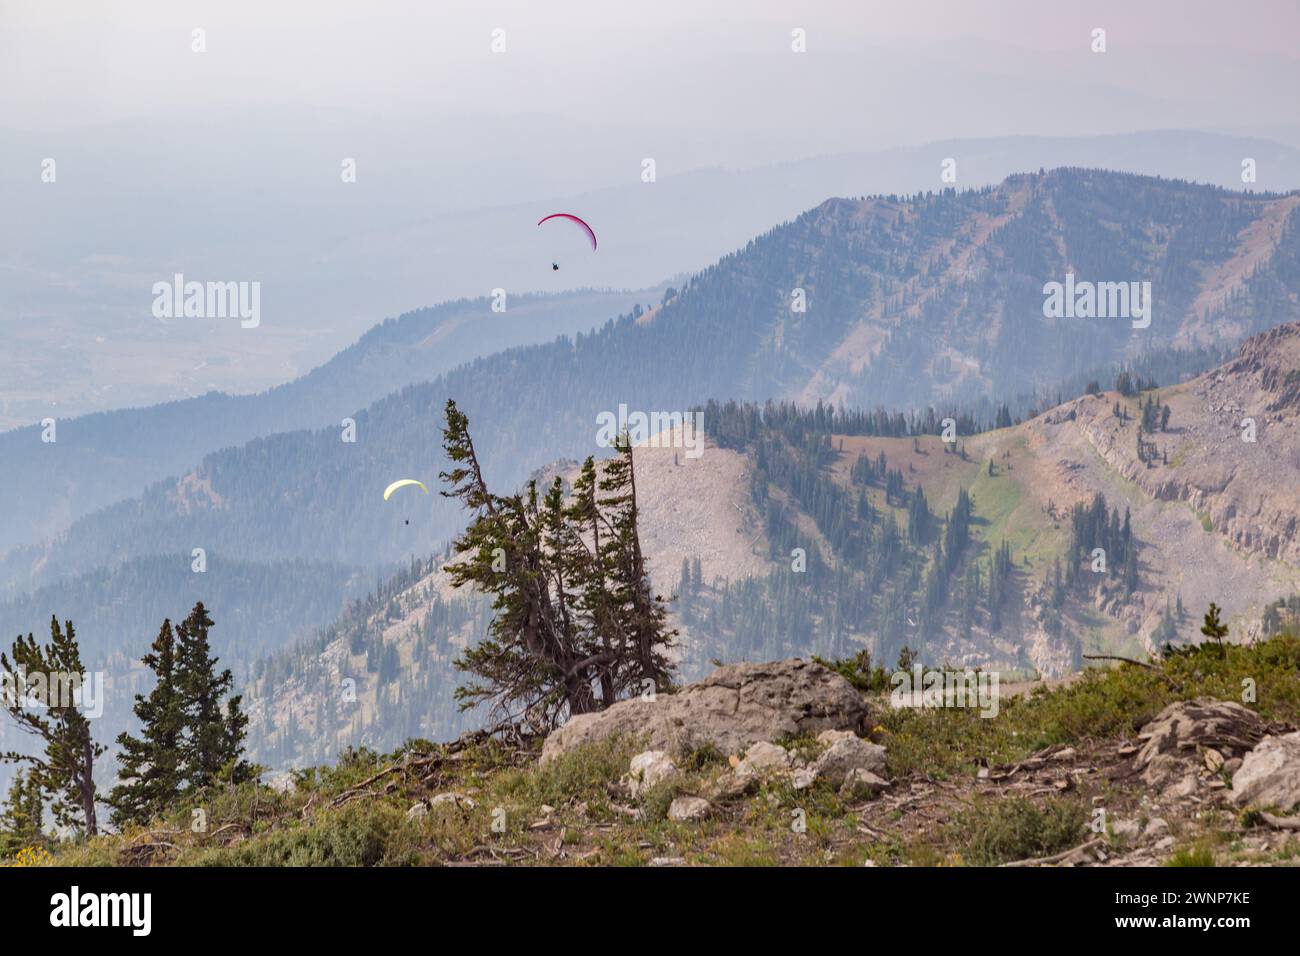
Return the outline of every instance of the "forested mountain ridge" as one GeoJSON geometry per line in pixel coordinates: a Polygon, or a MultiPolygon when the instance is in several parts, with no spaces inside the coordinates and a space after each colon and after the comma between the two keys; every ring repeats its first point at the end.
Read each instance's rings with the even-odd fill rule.
{"type": "Polygon", "coordinates": [[[1139,354],[1152,346],[1231,341],[1298,315],[1300,196],[1257,197],[1193,185],[1083,169],[1012,177],[991,190],[906,199],[832,200],[792,224],[816,254],[801,254],[798,242],[783,271],[771,237],[754,241],[752,261],[769,261],[754,273],[806,291],[806,313],[769,307],[770,322],[755,329],[758,358],[785,386],[786,395],[808,402],[821,398],[852,407],[921,405],[942,400],[967,401],[1054,383],[1074,373],[1139,354]],[[1064,281],[1069,274],[1082,283],[1150,281],[1155,314],[1149,328],[1139,330],[1123,319],[1055,319],[1044,317],[1044,284],[1064,281]]]}
{"type": "MultiPolygon", "coordinates": [[[[661,447],[635,450],[648,561],[656,587],[669,597],[685,678],[706,673],[712,661],[765,660],[789,656],[846,658],[865,650],[888,667],[906,647],[927,664],[990,667],[1013,676],[1062,675],[1083,667],[1085,653],[1147,654],[1194,633],[1195,609],[1217,600],[1236,635],[1258,635],[1277,625],[1276,602],[1300,592],[1300,562],[1275,527],[1294,529],[1300,377],[1300,325],[1290,324],[1248,339],[1235,361],[1191,380],[1164,388],[1128,373],[1018,423],[1001,414],[986,426],[963,416],[950,442],[935,415],[836,412],[832,409],[709,403],[703,410],[710,440],[696,461],[661,447]],[[1253,444],[1232,431],[1239,416],[1253,414],[1265,430],[1253,444]],[[681,514],[683,501],[705,503],[712,516],[681,514]],[[1256,467],[1271,467],[1279,481],[1247,480],[1256,467]],[[1218,485],[1214,464],[1244,480],[1218,485]]],[[[482,638],[491,615],[486,600],[448,587],[442,554],[415,563],[313,640],[276,655],[256,668],[248,692],[254,753],[277,767],[325,759],[347,746],[391,747],[409,736],[443,740],[481,723],[481,713],[457,714],[450,695],[460,677],[451,663],[463,647],[482,638]]],[[[570,464],[547,472],[572,475],[570,464]]]]}
{"type": "MultiPolygon", "coordinates": [[[[396,476],[433,480],[444,465],[437,426],[446,399],[455,397],[473,422],[490,483],[516,488],[539,464],[601,451],[595,444],[596,416],[625,404],[634,410],[683,409],[710,399],[802,398],[834,381],[832,392],[847,398],[875,388],[901,411],[910,393],[934,407],[990,425],[1007,396],[989,390],[1007,386],[1017,416],[1081,391],[1089,369],[1124,363],[1167,386],[1213,362],[1218,344],[1199,351],[1162,351],[1159,343],[1196,339],[1208,329],[1264,328],[1294,312],[1297,268],[1293,198],[1234,194],[1217,189],[1120,174],[1068,170],[1013,178],[995,189],[910,199],[832,200],[770,233],[692,279],[647,314],[639,305],[589,334],[518,348],[466,363],[426,383],[405,386],[350,416],[356,420],[355,442],[340,425],[276,434],[209,454],[192,470],[75,522],[67,534],[0,559],[13,598],[63,579],[101,588],[93,604],[159,609],[166,576],[148,581],[103,571],[141,560],[170,555],[176,570],[188,574],[192,549],[224,558],[226,568],[304,560],[346,577],[428,556],[460,528],[464,516],[437,496],[416,491],[385,503],[379,492],[396,476]],[[1125,320],[1044,318],[1042,287],[1068,265],[1081,277],[1153,282],[1155,307],[1151,328],[1133,330],[1125,320]],[[1210,326],[1195,306],[1207,290],[1227,290],[1210,326]],[[1001,303],[995,315],[966,315],[969,296],[1001,303]],[[789,292],[806,291],[807,312],[792,312],[789,292]],[[885,329],[872,348],[857,349],[861,336],[885,329]],[[969,361],[931,361],[963,350],[969,361]]],[[[887,608],[820,580],[836,609],[806,590],[749,571],[714,588],[712,572],[699,578],[707,595],[693,604],[695,647],[770,657],[788,643],[789,628],[817,623],[794,646],[829,653],[852,647],[864,633],[883,637],[882,651],[917,642],[922,635],[952,659],[988,659],[990,555],[971,573],[971,637],[948,646],[969,560],[952,567],[956,591],[925,585],[939,538],[903,543],[896,560],[880,564],[887,608]],[[937,603],[929,618],[917,617],[924,585],[937,603]]],[[[1162,595],[1156,608],[1094,594],[1102,616],[1069,632],[1083,637],[1069,645],[1059,639],[1056,618],[1026,601],[1026,615],[1008,614],[994,623],[1013,637],[998,650],[1005,665],[1048,672],[1068,669],[1081,651],[1115,639],[1144,640],[1166,617],[1162,595]]],[[[797,530],[823,549],[820,564],[810,564],[810,577],[845,563],[837,551],[858,537],[820,528],[818,503],[797,504],[799,487],[772,479],[753,498],[756,548],[789,543],[789,529],[771,518],[770,503],[790,503],[797,530]]],[[[913,492],[913,470],[938,460],[927,432],[914,458],[910,438],[894,432],[843,436],[882,451],[913,492]]],[[[1003,580],[1026,580],[1022,552],[1049,562],[1069,544],[1062,526],[1044,534],[1041,556],[1010,532],[1003,580]]],[[[970,461],[945,455],[953,469],[970,472],[975,519],[989,519],[979,484],[993,477],[993,500],[1020,483],[997,483],[1004,471],[976,476],[975,451],[992,437],[970,437],[970,461]]],[[[893,513],[901,541],[912,502],[887,490],[894,504],[872,503],[873,543],[889,539],[886,511],[893,513]]],[[[1239,589],[1247,607],[1289,593],[1250,572],[1239,589]]],[[[210,600],[219,627],[213,634],[223,654],[221,621],[250,613],[248,602],[210,600]]],[[[944,529],[957,492],[924,492],[937,529],[944,529]]],[[[1198,580],[1236,580],[1237,564],[1196,563],[1198,580]]],[[[103,635],[123,651],[145,638],[123,622],[123,633],[103,635]]],[[[288,575],[290,607],[320,590],[288,575]]],[[[1087,441],[1075,425],[1061,427],[1069,442],[1087,441]]],[[[214,590],[223,564],[215,560],[205,579],[214,590]]],[[[1024,512],[1026,529],[1041,528],[1034,508],[1024,512]]],[[[781,474],[798,475],[804,448],[781,474]]],[[[390,345],[395,355],[410,347],[399,335],[390,345]]],[[[1049,503],[1060,510],[1085,491],[1049,503]]],[[[1123,489],[1105,490],[1109,508],[1123,489]]]]}
{"type": "Polygon", "coordinates": [[[455,513],[432,501],[428,510],[385,508],[372,492],[398,474],[433,475],[441,464],[433,422],[447,397],[455,397],[481,429],[483,449],[501,484],[516,484],[541,462],[592,452],[595,415],[625,404],[634,409],[677,409],[715,397],[754,400],[825,397],[852,407],[880,402],[891,408],[946,402],[991,411],[1007,395],[1051,391],[1091,369],[1156,353],[1162,344],[1199,340],[1212,330],[1225,340],[1296,316],[1300,271],[1300,235],[1294,210],[1300,196],[1254,195],[1141,176],[1067,169],[1010,178],[995,189],[904,198],[832,200],[773,230],[663,296],[664,305],[645,315],[639,307],[592,333],[477,359],[425,384],[404,388],[357,414],[357,443],[342,442],[339,428],[276,435],[210,455],[192,473],[81,520],[63,541],[10,554],[0,566],[5,579],[24,587],[180,541],[251,560],[311,558],[367,566],[395,563],[446,538],[458,528],[455,513]],[[1082,281],[1151,281],[1155,312],[1149,329],[1133,329],[1126,319],[1053,319],[1043,316],[1043,286],[1071,272],[1082,281]],[[806,312],[792,310],[795,289],[803,289],[806,312]]]}
{"type": "Polygon", "coordinates": [[[381,322],[325,364],[288,383],[257,394],[239,395],[210,392],[190,399],[57,420],[57,442],[43,443],[39,424],[0,433],[0,460],[5,462],[4,510],[0,517],[0,556],[13,547],[53,537],[85,514],[141,493],[147,486],[193,467],[204,455],[266,435],[336,423],[399,387],[424,381],[493,349],[548,341],[561,334],[590,329],[638,303],[656,300],[662,291],[627,292],[580,290],[561,294],[506,296],[506,312],[493,312],[491,299],[458,300],[408,312],[381,322]]]}

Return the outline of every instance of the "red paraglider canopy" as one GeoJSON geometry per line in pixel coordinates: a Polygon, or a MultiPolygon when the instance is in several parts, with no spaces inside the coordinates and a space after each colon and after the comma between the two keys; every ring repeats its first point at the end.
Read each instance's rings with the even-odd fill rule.
{"type": "Polygon", "coordinates": [[[597,247],[597,239],[595,234],[591,227],[582,219],[574,215],[566,213],[555,213],[542,218],[538,223],[539,226],[550,219],[559,218],[570,220],[575,223],[583,229],[587,235],[594,251],[597,247]]]}

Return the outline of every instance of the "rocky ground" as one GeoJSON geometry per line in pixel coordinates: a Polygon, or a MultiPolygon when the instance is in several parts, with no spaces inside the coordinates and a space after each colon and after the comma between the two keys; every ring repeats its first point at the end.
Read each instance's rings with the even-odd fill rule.
{"type": "Polygon", "coordinates": [[[1202,647],[1148,665],[1089,672],[1074,681],[1003,695],[994,718],[965,707],[892,707],[876,673],[800,660],[723,666],[705,680],[649,700],[628,700],[600,714],[577,717],[542,742],[469,736],[447,746],[414,741],[392,755],[352,750],[336,766],[299,773],[289,786],[221,788],[149,827],[52,849],[60,864],[381,865],[1011,865],[1015,866],[1286,865],[1300,858],[1300,639],[1287,636],[1252,646],[1202,647]]]}

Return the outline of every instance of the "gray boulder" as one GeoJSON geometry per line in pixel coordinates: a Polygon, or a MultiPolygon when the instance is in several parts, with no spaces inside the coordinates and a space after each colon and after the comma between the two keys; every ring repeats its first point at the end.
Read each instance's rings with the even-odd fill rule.
{"type": "Polygon", "coordinates": [[[788,770],[792,765],[791,755],[784,748],[766,741],[759,741],[750,746],[746,751],[744,757],[735,768],[735,773],[740,776],[758,775],[762,776],[788,770]]]}
{"type": "Polygon", "coordinates": [[[797,768],[791,772],[791,783],[794,790],[799,791],[806,790],[813,786],[816,780],[816,772],[810,768],[797,768]]]}
{"type": "Polygon", "coordinates": [[[1251,804],[1262,807],[1275,806],[1288,812],[1300,806],[1300,731],[1280,736],[1267,737],[1245,756],[1232,779],[1233,801],[1240,806],[1251,804]]]}
{"type": "Polygon", "coordinates": [[[859,798],[872,797],[890,786],[889,782],[864,768],[853,768],[846,776],[840,790],[841,795],[848,798],[859,798]]]}
{"type": "Polygon", "coordinates": [[[546,739],[540,761],[545,764],[575,749],[617,736],[641,740],[645,746],[679,757],[709,745],[724,754],[742,754],[756,742],[832,729],[851,731],[859,729],[868,711],[862,697],[844,678],[813,662],[793,659],[774,662],[733,664],[718,668],[707,678],[671,694],[658,694],[653,700],[635,699],[620,702],[602,712],[575,716],[546,739]]]}
{"type": "Polygon", "coordinates": [[[682,796],[674,799],[670,805],[667,813],[668,819],[677,822],[691,822],[701,820],[708,816],[711,807],[708,801],[702,798],[693,796],[682,796]]]}
{"type": "Polygon", "coordinates": [[[827,731],[818,736],[818,742],[828,747],[813,764],[812,769],[818,779],[823,779],[839,788],[857,771],[864,771],[874,777],[885,772],[886,748],[858,737],[850,732],[827,731]]]}
{"type": "Polygon", "coordinates": [[[624,784],[634,798],[663,781],[675,778],[679,771],[667,753],[657,750],[650,750],[636,755],[631,759],[628,772],[623,779],[624,784]]]}
{"type": "Polygon", "coordinates": [[[475,809],[476,803],[470,797],[454,792],[446,792],[433,797],[429,802],[429,807],[434,808],[442,806],[452,806],[467,810],[475,809]]]}
{"type": "Polygon", "coordinates": [[[1142,827],[1138,820],[1115,820],[1111,825],[1111,831],[1114,836],[1129,840],[1135,840],[1142,835],[1142,827]]]}

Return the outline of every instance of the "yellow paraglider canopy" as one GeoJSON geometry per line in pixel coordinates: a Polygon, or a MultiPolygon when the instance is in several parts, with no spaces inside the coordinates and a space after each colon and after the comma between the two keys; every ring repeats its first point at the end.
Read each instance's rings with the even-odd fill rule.
{"type": "Polygon", "coordinates": [[[429,489],[421,482],[417,480],[408,478],[396,481],[391,484],[385,489],[383,497],[387,502],[394,492],[404,487],[413,485],[419,487],[427,494],[429,489]]]}

